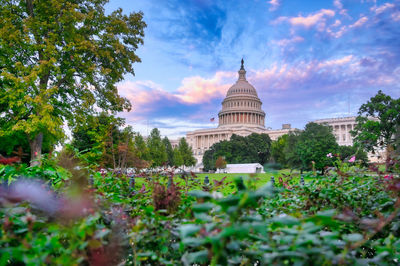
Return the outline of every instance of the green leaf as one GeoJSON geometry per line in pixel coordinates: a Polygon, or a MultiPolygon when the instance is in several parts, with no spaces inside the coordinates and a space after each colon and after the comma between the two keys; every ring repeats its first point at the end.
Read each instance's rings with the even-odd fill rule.
{"type": "Polygon", "coordinates": [[[276,216],[269,220],[272,222],[272,223],[280,225],[284,225],[291,226],[300,224],[300,221],[297,219],[291,216],[286,215],[284,216],[276,216]]]}
{"type": "Polygon", "coordinates": [[[356,242],[360,241],[364,238],[363,235],[356,233],[352,234],[350,234],[343,236],[343,239],[350,242],[356,242]]]}
{"type": "Polygon", "coordinates": [[[185,225],[181,225],[179,228],[181,238],[185,238],[186,237],[195,235],[196,233],[200,231],[201,227],[200,225],[190,224],[183,224],[185,225]]]}
{"type": "Polygon", "coordinates": [[[189,253],[187,251],[182,257],[182,263],[186,266],[192,265],[196,263],[201,263],[199,264],[205,263],[209,261],[208,256],[208,252],[207,250],[203,250],[201,251],[189,253]]]}
{"type": "Polygon", "coordinates": [[[209,211],[214,207],[216,206],[212,203],[208,202],[209,203],[195,204],[192,206],[192,210],[195,212],[207,212],[209,211]]]}
{"type": "Polygon", "coordinates": [[[196,198],[210,199],[212,198],[210,193],[203,191],[199,190],[195,190],[193,191],[189,191],[188,194],[190,196],[192,196],[196,198]]]}

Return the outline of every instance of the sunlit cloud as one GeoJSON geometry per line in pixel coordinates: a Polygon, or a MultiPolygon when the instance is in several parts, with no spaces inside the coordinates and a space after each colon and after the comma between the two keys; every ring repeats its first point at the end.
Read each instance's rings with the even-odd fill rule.
{"type": "Polygon", "coordinates": [[[283,39],[276,41],[274,41],[272,42],[281,47],[285,47],[291,45],[305,41],[304,40],[304,38],[300,36],[295,36],[289,39],[283,39]]]}
{"type": "Polygon", "coordinates": [[[368,20],[369,19],[365,16],[364,16],[359,19],[353,24],[348,27],[352,28],[355,28],[360,27],[365,24],[368,20]]]}
{"type": "Polygon", "coordinates": [[[210,102],[213,98],[220,97],[224,96],[230,85],[227,81],[227,79],[232,80],[236,73],[219,71],[210,79],[206,79],[199,76],[185,78],[182,82],[182,85],[178,88],[176,96],[184,102],[194,104],[210,102]]]}
{"type": "Polygon", "coordinates": [[[321,30],[324,26],[326,21],[326,17],[332,17],[335,15],[335,11],[328,9],[322,9],[317,12],[313,14],[306,16],[286,17],[283,16],[278,18],[274,23],[288,22],[289,23],[293,26],[299,26],[307,28],[309,28],[316,25],[316,26],[320,26],[321,30]]]}
{"type": "Polygon", "coordinates": [[[275,11],[280,5],[280,1],[278,0],[271,0],[267,2],[271,5],[269,9],[271,11],[275,11]]]}
{"type": "Polygon", "coordinates": [[[377,14],[383,13],[385,10],[394,8],[395,6],[395,4],[391,3],[386,3],[382,5],[378,7],[379,6],[375,6],[371,7],[371,11],[375,12],[377,14]]]}
{"type": "MultiPolygon", "coordinates": [[[[142,63],[135,66],[135,79],[118,84],[119,91],[132,102],[133,111],[124,114],[128,122],[146,129],[157,126],[166,135],[183,135],[189,130],[217,126],[208,122],[212,116],[216,119],[227,90],[236,82],[240,58],[244,56],[246,62],[247,78],[256,88],[268,118],[265,123],[275,129],[285,122],[301,126],[315,118],[332,117],[348,113],[348,105],[351,100],[351,113],[355,114],[358,107],[380,89],[394,97],[400,97],[400,26],[400,0],[378,3],[370,0],[356,1],[330,0],[301,3],[294,1],[269,0],[244,2],[240,0],[233,0],[229,6],[222,0],[181,1],[177,0],[164,1],[149,0],[152,4],[143,11],[149,27],[141,54],[142,63]]],[[[132,1],[132,5],[139,3],[140,10],[148,5],[140,1],[132,1]]]]}

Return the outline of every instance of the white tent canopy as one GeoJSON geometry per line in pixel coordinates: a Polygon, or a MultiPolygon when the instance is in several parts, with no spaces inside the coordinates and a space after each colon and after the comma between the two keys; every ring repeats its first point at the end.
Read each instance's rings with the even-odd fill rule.
{"type": "Polygon", "coordinates": [[[219,171],[217,172],[232,173],[265,173],[262,165],[258,163],[249,163],[245,164],[227,164],[225,169],[219,169],[219,171]]]}

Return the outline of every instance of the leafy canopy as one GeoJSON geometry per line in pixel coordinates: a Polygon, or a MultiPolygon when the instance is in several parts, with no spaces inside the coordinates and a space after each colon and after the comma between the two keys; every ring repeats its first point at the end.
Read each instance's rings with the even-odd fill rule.
{"type": "MultiPolygon", "coordinates": [[[[139,12],[125,15],[120,8],[106,16],[104,5],[109,1],[103,0],[40,0],[12,1],[0,0],[0,81],[1,85],[0,96],[0,136],[10,135],[16,130],[26,133],[31,141],[44,133],[60,137],[64,134],[62,126],[66,120],[73,122],[83,118],[97,108],[114,112],[131,109],[131,103],[126,99],[119,96],[115,84],[123,79],[124,74],[129,73],[134,74],[132,64],[141,60],[135,53],[139,45],[143,43],[144,29],[146,25],[143,21],[143,14],[139,12]]],[[[39,146],[41,152],[41,140],[39,146]]]]}
{"type": "Polygon", "coordinates": [[[330,127],[311,122],[306,125],[304,130],[299,136],[298,141],[296,145],[296,152],[299,157],[303,169],[309,169],[314,161],[316,169],[319,169],[323,171],[324,167],[332,164],[332,158],[327,157],[327,154],[332,153],[332,154],[336,153],[338,149],[338,145],[330,127]]]}
{"type": "Polygon", "coordinates": [[[224,157],[227,163],[253,163],[257,162],[263,165],[269,159],[270,155],[270,151],[271,141],[270,137],[266,134],[258,134],[254,133],[250,135],[245,137],[232,134],[230,141],[221,141],[212,145],[209,150],[206,151],[203,157],[204,170],[215,170],[216,161],[219,156],[224,157]]]}
{"type": "Polygon", "coordinates": [[[363,146],[367,151],[374,151],[378,148],[385,148],[391,145],[396,145],[396,139],[394,137],[400,126],[400,99],[394,99],[380,91],[366,103],[361,106],[358,113],[358,117],[356,118],[357,124],[352,133],[355,138],[355,142],[359,145],[363,146]]]}

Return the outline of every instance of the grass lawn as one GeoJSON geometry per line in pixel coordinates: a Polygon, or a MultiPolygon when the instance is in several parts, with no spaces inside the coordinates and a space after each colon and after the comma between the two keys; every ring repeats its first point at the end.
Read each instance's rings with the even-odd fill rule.
{"type": "MultiPolygon", "coordinates": [[[[223,177],[227,177],[224,184],[228,184],[219,189],[225,196],[237,190],[234,184],[234,179],[237,177],[242,177],[246,185],[252,184],[253,187],[257,188],[261,187],[270,181],[272,176],[276,177],[275,178],[275,182],[278,182],[278,179],[281,174],[289,174],[290,170],[286,169],[282,169],[284,170],[269,171],[265,173],[256,174],[252,174],[244,173],[243,174],[237,173],[208,173],[196,174],[199,180],[201,185],[204,184],[205,176],[208,176],[211,184],[214,184],[213,180],[220,181],[223,177]]],[[[185,183],[180,177],[180,175],[175,175],[174,181],[180,186],[184,187],[185,183]]],[[[292,172],[295,182],[300,182],[300,176],[299,171],[292,172]]],[[[145,181],[141,178],[136,178],[136,186],[138,190],[145,181]]],[[[304,177],[306,182],[313,179],[308,177],[304,177]]],[[[193,189],[201,189],[200,185],[196,185],[193,189]]]]}

